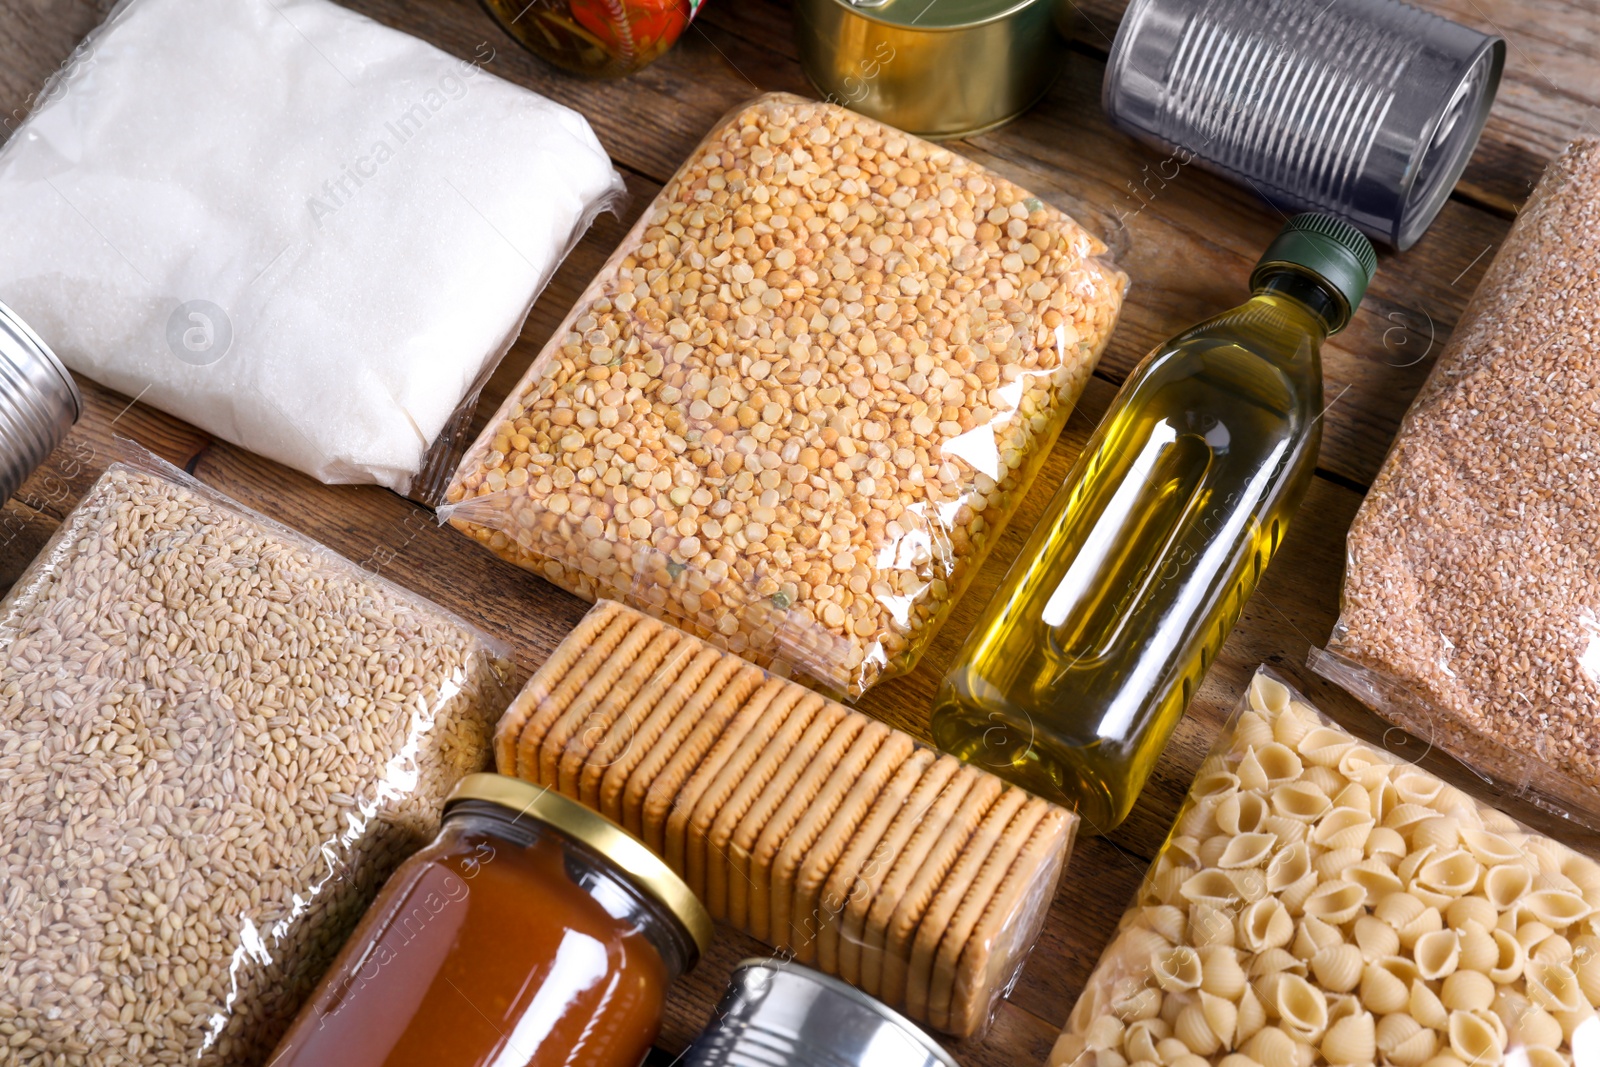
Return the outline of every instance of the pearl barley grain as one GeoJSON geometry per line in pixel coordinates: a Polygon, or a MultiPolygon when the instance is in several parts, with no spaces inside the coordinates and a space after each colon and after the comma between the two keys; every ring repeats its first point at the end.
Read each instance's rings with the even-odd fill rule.
{"type": "Polygon", "coordinates": [[[757,660],[779,655],[822,681],[855,692],[911,666],[1014,508],[1085,383],[1114,326],[1127,277],[1097,257],[1105,248],[1069,218],[963,158],[839,108],[775,94],[756,101],[716,129],[647,211],[469,454],[448,494],[451,521],[495,551],[581,595],[633,601],[757,660]],[[579,456],[628,447],[614,491],[602,494],[578,466],[579,456]],[[607,383],[621,394],[611,442],[583,422],[607,383]],[[501,442],[514,433],[530,441],[529,482],[512,487],[501,442]],[[557,512],[541,483],[574,471],[566,512],[557,512]],[[710,608],[690,579],[719,573],[710,608]],[[597,538],[614,546],[602,561],[587,546],[597,538]],[[662,476],[640,485],[634,473],[659,467],[662,476]],[[589,346],[585,332],[606,334],[604,348],[589,346]]]}
{"type": "Polygon", "coordinates": [[[100,480],[0,608],[0,1015],[5,1065],[261,1064],[390,869],[433,833],[449,787],[486,763],[492,723],[506,702],[504,664],[466,624],[325,550],[227,506],[208,492],[117,467],[100,480]]]}

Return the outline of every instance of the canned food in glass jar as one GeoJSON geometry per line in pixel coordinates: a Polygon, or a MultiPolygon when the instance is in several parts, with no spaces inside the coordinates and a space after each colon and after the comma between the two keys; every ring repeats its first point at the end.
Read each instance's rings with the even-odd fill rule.
{"type": "Polygon", "coordinates": [[[734,972],[714,1018],[683,1058],[683,1067],[955,1067],[956,1063],[933,1038],[900,1014],[847,983],[790,961],[752,959],[743,961],[734,972]]]}
{"type": "Polygon", "coordinates": [[[671,47],[697,13],[702,0],[483,0],[488,10],[513,37],[543,59],[569,72],[593,77],[618,77],[631,74],[649,64],[671,47]]]}
{"type": "Polygon", "coordinates": [[[607,820],[554,792],[499,774],[476,774],[463,779],[446,802],[443,824],[434,841],[405,861],[388,881],[269,1061],[276,1067],[524,1067],[638,1067],[658,1032],[667,986],[695,964],[711,938],[711,920],[686,885],[638,841],[607,820]]]}

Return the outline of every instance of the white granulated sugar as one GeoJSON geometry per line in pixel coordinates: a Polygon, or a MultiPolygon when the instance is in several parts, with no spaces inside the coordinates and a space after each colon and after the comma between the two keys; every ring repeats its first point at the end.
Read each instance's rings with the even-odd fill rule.
{"type": "Polygon", "coordinates": [[[39,332],[73,370],[188,420],[212,433],[329,482],[374,482],[404,491],[460,402],[515,338],[536,294],[592,215],[622,191],[620,179],[582,116],[494,76],[489,44],[465,61],[323,0],[129,0],[82,47],[0,155],[0,296],[39,332]]]}

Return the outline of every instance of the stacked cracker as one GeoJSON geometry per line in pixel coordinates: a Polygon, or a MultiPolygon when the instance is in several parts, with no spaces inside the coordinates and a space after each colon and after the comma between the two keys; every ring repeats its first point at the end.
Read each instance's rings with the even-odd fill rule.
{"type": "Polygon", "coordinates": [[[629,608],[601,600],[527,685],[498,726],[496,754],[499,771],[558,789],[622,825],[668,861],[702,899],[713,916],[851,983],[936,1029],[965,1036],[978,1032],[1022,965],[1050,901],[1076,826],[1075,815],[967,764],[919,746],[908,736],[629,608]]]}

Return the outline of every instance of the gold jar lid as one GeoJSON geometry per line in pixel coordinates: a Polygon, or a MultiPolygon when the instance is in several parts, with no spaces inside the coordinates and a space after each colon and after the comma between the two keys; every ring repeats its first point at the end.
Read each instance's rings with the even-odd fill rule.
{"type": "Polygon", "coordinates": [[[1053,6],[1052,0],[835,0],[841,7],[873,20],[910,29],[932,31],[968,28],[1013,17],[1029,8],[1040,9],[1053,6]]]}
{"type": "Polygon", "coordinates": [[[707,911],[687,885],[659,858],[637,839],[616,824],[554,790],[496,773],[476,773],[461,779],[445,802],[445,811],[458,802],[472,800],[485,801],[537,819],[603,856],[625,874],[636,886],[669,910],[693,939],[703,957],[713,938],[713,923],[707,911]]]}

